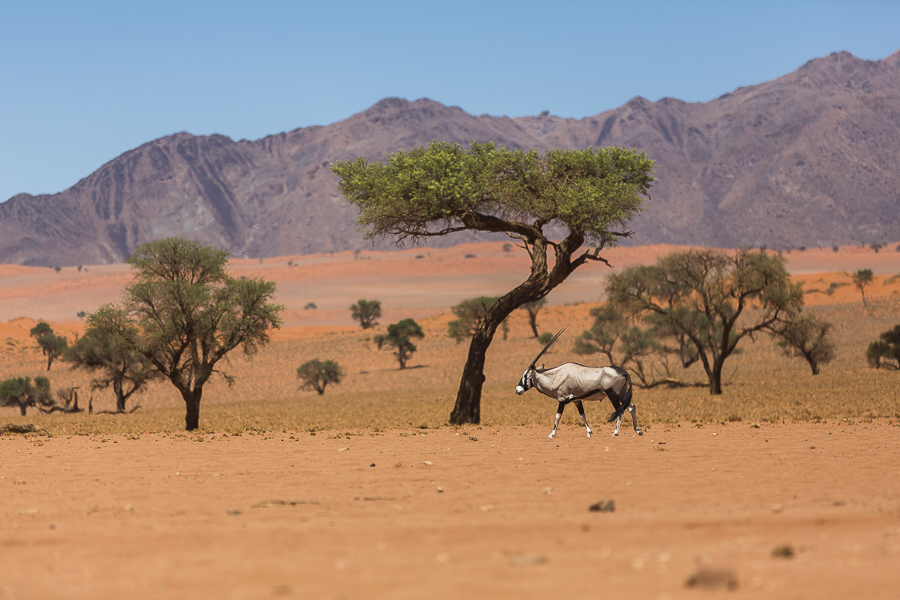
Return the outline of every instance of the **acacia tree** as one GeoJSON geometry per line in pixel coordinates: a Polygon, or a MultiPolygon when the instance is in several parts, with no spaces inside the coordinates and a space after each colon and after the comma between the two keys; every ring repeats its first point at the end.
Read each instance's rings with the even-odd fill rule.
{"type": "Polygon", "coordinates": [[[358,221],[369,238],[392,237],[400,243],[467,230],[506,234],[522,243],[532,261],[530,276],[502,297],[489,309],[473,335],[450,420],[452,424],[479,423],[486,352],[498,327],[512,312],[524,304],[544,297],[579,267],[591,260],[603,261],[599,251],[630,233],[624,227],[639,211],[653,181],[653,162],[640,152],[618,148],[575,150],[554,150],[546,153],[498,148],[492,143],[473,142],[467,149],[456,143],[434,142],[428,146],[392,154],[385,162],[369,162],[361,157],[332,165],[333,172],[340,178],[339,190],[359,211],[358,221]],[[552,248],[552,267],[547,257],[552,248]]]}
{"type": "Polygon", "coordinates": [[[537,321],[538,312],[546,305],[546,298],[541,298],[536,300],[524,303],[521,307],[528,313],[529,324],[534,338],[539,338],[540,334],[538,330],[537,321]]]}
{"type": "MultiPolygon", "coordinates": [[[[452,311],[457,318],[449,322],[447,335],[458,343],[470,338],[474,335],[479,325],[486,315],[489,309],[498,301],[500,297],[489,297],[484,296],[480,297],[467,299],[452,307],[452,311]]],[[[506,319],[501,324],[505,340],[509,329],[506,319]]]]}
{"type": "Polygon", "coordinates": [[[373,338],[379,350],[386,346],[394,348],[396,358],[397,358],[401,369],[405,369],[409,358],[417,350],[417,346],[412,342],[412,338],[420,339],[424,338],[424,332],[419,324],[413,318],[408,318],[388,326],[386,334],[379,334],[373,338]]]}
{"type": "Polygon", "coordinates": [[[619,310],[608,303],[591,310],[589,314],[595,319],[590,329],[586,330],[574,341],[573,350],[576,354],[587,355],[598,353],[603,354],[612,366],[631,367],[642,385],[649,386],[647,360],[651,356],[663,356],[671,350],[663,344],[657,331],[652,327],[641,327],[634,319],[630,319],[619,310]]]}
{"type": "Polygon", "coordinates": [[[853,283],[859,290],[861,294],[864,307],[868,306],[865,292],[865,288],[873,282],[874,274],[871,269],[859,269],[852,276],[853,283]]]}
{"type": "Polygon", "coordinates": [[[368,329],[378,324],[376,320],[382,316],[381,303],[379,300],[370,300],[360,299],[358,302],[350,306],[351,315],[354,320],[358,321],[362,329],[368,329]]]}
{"type": "Polygon", "coordinates": [[[818,318],[814,313],[801,314],[795,319],[782,323],[777,323],[772,326],[771,332],[786,355],[805,358],[810,367],[813,375],[818,375],[820,371],[820,366],[833,361],[836,356],[836,348],[830,334],[833,324],[818,318]]]}
{"type": "Polygon", "coordinates": [[[68,346],[66,338],[62,336],[55,334],[51,326],[43,321],[41,321],[30,330],[30,335],[35,338],[42,351],[43,355],[47,357],[47,370],[49,371],[54,360],[63,355],[68,346]]]}
{"type": "Polygon", "coordinates": [[[900,370],[900,323],[891,329],[880,334],[879,339],[871,343],[868,347],[866,353],[867,360],[870,365],[877,369],[883,368],[893,370],[900,370]]]}
{"type": "Polygon", "coordinates": [[[50,392],[50,381],[45,377],[35,377],[34,382],[28,377],[14,377],[0,383],[0,406],[17,406],[22,416],[26,416],[28,406],[50,407],[54,404],[50,392]]]}
{"type": "Polygon", "coordinates": [[[106,304],[88,317],[88,326],[84,335],[64,354],[64,360],[71,363],[73,369],[80,368],[96,374],[92,382],[92,389],[97,390],[112,388],[116,399],[116,412],[125,412],[127,401],[135,394],[144,390],[147,383],[153,379],[160,378],[161,374],[146,356],[130,345],[129,340],[137,339],[136,325],[131,321],[128,313],[125,309],[106,304]],[[125,336],[121,335],[122,330],[129,333],[125,336]]]}
{"type": "Polygon", "coordinates": [[[307,389],[314,389],[320,395],[324,394],[326,386],[331,383],[338,385],[344,376],[344,372],[337,362],[333,360],[322,361],[318,359],[312,359],[299,366],[297,370],[297,375],[303,382],[300,387],[307,389]]]}
{"type": "Polygon", "coordinates": [[[722,394],[722,372],[725,362],[736,350],[741,341],[782,321],[793,320],[802,309],[803,295],[799,285],[791,283],[782,256],[741,249],[734,253],[708,249],[677,252],[659,258],[656,264],[629,268],[609,276],[606,285],[607,297],[612,304],[631,314],[651,314],[688,340],[694,347],[707,375],[711,394],[722,394]]]}
{"type": "MultiPolygon", "coordinates": [[[[123,322],[103,318],[102,326],[110,328],[127,343],[128,347],[142,354],[180,393],[186,405],[185,427],[189,431],[199,428],[199,411],[204,385],[217,372],[231,385],[234,379],[216,367],[228,353],[240,346],[250,356],[269,341],[268,329],[280,327],[282,306],[270,302],[275,292],[275,284],[259,278],[236,279],[225,272],[228,252],[182,238],[167,238],[140,245],[127,261],[135,269],[134,282],[125,288],[123,309],[129,317],[123,322]]],[[[118,314],[113,309],[108,314],[118,314]]]]}

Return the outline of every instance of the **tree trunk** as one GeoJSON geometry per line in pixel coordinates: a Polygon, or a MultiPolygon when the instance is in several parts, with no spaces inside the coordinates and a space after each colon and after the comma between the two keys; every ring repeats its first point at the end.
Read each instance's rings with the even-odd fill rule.
{"type": "Polygon", "coordinates": [[[481,323],[476,329],[470,344],[468,357],[462,375],[455,405],[450,417],[450,425],[480,424],[480,405],[482,389],[485,379],[483,372],[487,350],[497,329],[510,314],[527,302],[539,300],[561,283],[579,266],[587,260],[586,255],[572,261],[572,253],[580,248],[584,241],[583,233],[572,232],[565,240],[555,246],[556,258],[552,271],[548,273],[546,256],[547,240],[541,237],[532,240],[531,254],[532,264],[531,275],[526,281],[499,299],[488,311],[481,323]]]}
{"type": "Polygon", "coordinates": [[[534,338],[538,338],[540,337],[537,326],[537,316],[536,312],[528,311],[529,317],[529,324],[533,333],[534,338]]]}
{"type": "Polygon", "coordinates": [[[724,365],[724,358],[718,357],[713,364],[709,376],[710,395],[719,395],[723,393],[722,388],[722,373],[724,365]]]}
{"type": "Polygon", "coordinates": [[[125,412],[125,408],[126,400],[123,392],[121,382],[114,382],[113,386],[116,397],[116,411],[120,413],[125,412]]]}
{"type": "Polygon", "coordinates": [[[20,403],[19,406],[21,414],[21,416],[27,416],[27,405],[23,403],[20,403]]]}
{"type": "Polygon", "coordinates": [[[450,424],[455,425],[480,423],[480,402],[482,390],[485,379],[483,372],[487,350],[492,340],[494,331],[487,332],[484,327],[479,327],[471,341],[467,360],[462,374],[456,402],[450,417],[450,424]]]}
{"type": "Polygon", "coordinates": [[[193,431],[199,429],[199,411],[202,394],[202,388],[196,388],[193,391],[187,390],[182,393],[186,406],[185,431],[193,431]]]}
{"type": "Polygon", "coordinates": [[[809,365],[814,376],[819,374],[819,367],[817,361],[813,357],[811,353],[804,353],[804,357],[807,361],[809,365]]]}

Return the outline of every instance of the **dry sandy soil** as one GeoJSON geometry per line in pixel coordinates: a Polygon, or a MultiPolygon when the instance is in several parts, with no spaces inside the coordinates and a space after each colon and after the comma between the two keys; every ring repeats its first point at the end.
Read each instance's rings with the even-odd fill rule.
{"type": "MultiPolygon", "coordinates": [[[[896,418],[808,423],[650,424],[642,438],[628,431],[613,439],[608,426],[595,422],[593,439],[569,420],[556,440],[548,440],[549,416],[546,425],[417,429],[242,432],[206,431],[202,434],[0,436],[0,599],[61,598],[501,598],[613,597],[650,599],[728,596],[736,598],[896,598],[900,587],[900,433],[896,418]],[[615,510],[594,512],[589,507],[601,501],[615,510]]],[[[235,273],[277,280],[286,323],[275,344],[353,329],[346,307],[360,297],[382,299],[386,323],[408,316],[435,318],[463,298],[506,291],[528,272],[524,257],[491,244],[452,249],[235,262],[235,273]]],[[[120,298],[129,268],[115,265],[61,271],[0,265],[0,339],[19,349],[0,355],[0,360],[20,360],[29,329],[39,317],[51,321],[58,332],[75,333],[82,325],[74,314],[120,298]]],[[[849,272],[870,267],[880,278],[871,295],[895,295],[900,287],[883,283],[900,271],[900,255],[890,248],[876,254],[871,249],[810,250],[788,254],[789,268],[811,290],[849,282],[849,272]]],[[[588,267],[549,298],[556,305],[598,300],[605,266],[588,267]]],[[[621,249],[607,255],[616,268],[648,261],[671,248],[621,249]]],[[[807,304],[858,301],[858,291],[845,284],[830,295],[809,293],[807,304]]],[[[21,420],[7,407],[0,417],[21,420]]]]}
{"type": "Polygon", "coordinates": [[[896,598],[900,583],[900,427],[877,422],[863,425],[811,424],[654,427],[643,436],[608,437],[608,430],[586,439],[580,429],[566,427],[554,441],[546,439],[547,427],[476,428],[349,433],[341,436],[290,432],[238,436],[210,435],[201,441],[191,436],[0,438],[2,507],[0,598],[386,598],[684,598],[722,594],[737,598],[896,598]],[[612,500],[614,512],[591,512],[591,505],[612,500]]]}

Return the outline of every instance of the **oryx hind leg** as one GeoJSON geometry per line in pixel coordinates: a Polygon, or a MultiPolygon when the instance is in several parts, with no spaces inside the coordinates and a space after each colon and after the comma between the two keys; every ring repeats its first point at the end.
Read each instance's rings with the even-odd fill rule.
{"type": "Polygon", "coordinates": [[[631,414],[633,422],[633,426],[634,430],[638,435],[642,436],[643,434],[642,430],[637,426],[636,408],[633,403],[629,405],[628,410],[631,414]]]}
{"type": "Polygon", "coordinates": [[[582,401],[579,400],[575,402],[576,407],[583,421],[586,428],[587,437],[592,437],[592,431],[587,421],[582,401]]]}

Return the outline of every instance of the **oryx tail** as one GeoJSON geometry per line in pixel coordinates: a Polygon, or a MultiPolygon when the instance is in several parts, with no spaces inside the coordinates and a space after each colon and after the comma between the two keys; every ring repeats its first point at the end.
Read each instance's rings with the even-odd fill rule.
{"type": "Polygon", "coordinates": [[[633,387],[629,372],[622,367],[613,367],[619,374],[625,377],[626,381],[626,386],[622,395],[622,398],[618,398],[618,394],[612,390],[608,390],[607,394],[614,403],[618,400],[619,404],[615,411],[610,414],[607,422],[611,423],[622,417],[626,409],[631,405],[633,393],[633,387]]]}

